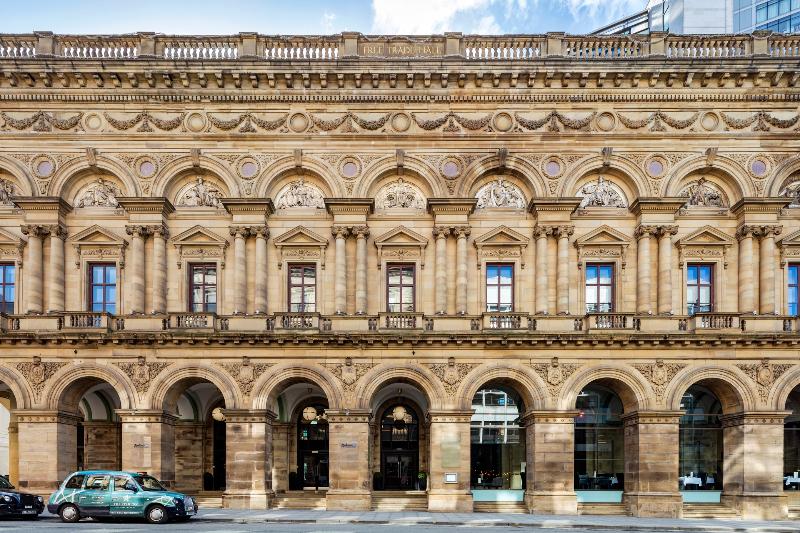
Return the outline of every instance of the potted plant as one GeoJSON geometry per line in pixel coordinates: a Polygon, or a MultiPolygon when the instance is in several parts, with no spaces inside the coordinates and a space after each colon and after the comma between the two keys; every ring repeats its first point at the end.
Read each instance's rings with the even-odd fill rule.
{"type": "Polygon", "coordinates": [[[420,471],[417,476],[416,489],[419,490],[427,490],[427,475],[425,471],[420,471]]]}

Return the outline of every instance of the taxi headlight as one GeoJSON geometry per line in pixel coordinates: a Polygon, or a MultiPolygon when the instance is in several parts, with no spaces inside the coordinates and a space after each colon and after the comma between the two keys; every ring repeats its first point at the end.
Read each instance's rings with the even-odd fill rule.
{"type": "Polygon", "coordinates": [[[180,498],[175,497],[173,498],[173,502],[176,506],[177,505],[181,503],[182,503],[182,499],[180,498]]]}
{"type": "Polygon", "coordinates": [[[37,496],[37,500],[41,503],[43,503],[43,501],[44,501],[42,496],[37,496]]]}
{"type": "Polygon", "coordinates": [[[8,495],[4,495],[3,498],[4,501],[7,502],[12,502],[13,500],[13,498],[12,497],[8,495]]]}

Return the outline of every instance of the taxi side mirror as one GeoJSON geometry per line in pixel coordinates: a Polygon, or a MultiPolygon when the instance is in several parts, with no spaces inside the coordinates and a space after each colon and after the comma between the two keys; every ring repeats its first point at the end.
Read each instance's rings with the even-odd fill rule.
{"type": "Polygon", "coordinates": [[[136,493],[140,490],[138,488],[135,484],[129,483],[124,486],[124,489],[136,493]]]}

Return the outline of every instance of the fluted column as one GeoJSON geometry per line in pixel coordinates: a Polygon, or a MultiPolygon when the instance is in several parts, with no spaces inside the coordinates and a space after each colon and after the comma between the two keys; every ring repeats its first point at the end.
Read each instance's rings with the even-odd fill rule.
{"type": "Polygon", "coordinates": [[[760,290],[760,314],[776,314],[775,281],[775,237],[781,233],[783,227],[776,225],[770,225],[760,227],[760,258],[759,262],[760,272],[759,282],[760,290]]]}
{"type": "Polygon", "coordinates": [[[356,308],[356,314],[363,315],[367,313],[367,239],[369,235],[369,230],[367,226],[360,226],[352,228],[356,238],[356,286],[355,290],[356,308]]]}
{"type": "Polygon", "coordinates": [[[49,226],[50,242],[50,251],[48,275],[48,312],[63,312],[65,309],[65,276],[64,253],[64,241],[67,235],[67,231],[65,227],[57,224],[49,226]]]}
{"type": "Polygon", "coordinates": [[[557,244],[557,257],[559,266],[556,279],[557,303],[556,310],[557,314],[569,314],[569,237],[573,234],[574,230],[573,226],[568,226],[558,226],[556,230],[557,244]]]}
{"type": "Polygon", "coordinates": [[[346,239],[349,234],[349,228],[341,226],[336,226],[332,228],[332,233],[335,238],[335,291],[334,295],[335,309],[335,314],[340,315],[346,315],[346,239]]]}
{"type": "Polygon", "coordinates": [[[652,314],[651,289],[651,271],[652,267],[651,258],[651,235],[655,232],[655,227],[651,226],[639,225],[634,232],[638,240],[637,249],[637,313],[644,314],[652,314]]]}
{"type": "Polygon", "coordinates": [[[25,278],[25,283],[24,287],[25,293],[25,307],[24,312],[30,314],[41,314],[43,310],[43,238],[47,235],[48,231],[45,227],[37,225],[25,225],[21,227],[22,233],[28,236],[27,249],[27,255],[24,266],[25,278]]]}
{"type": "Polygon", "coordinates": [[[130,258],[126,272],[128,290],[127,303],[126,305],[128,314],[144,314],[144,274],[145,262],[144,241],[149,231],[149,227],[138,225],[130,225],[126,227],[126,233],[131,236],[130,258]]]}
{"type": "Polygon", "coordinates": [[[447,237],[450,232],[450,228],[442,226],[438,226],[433,229],[433,234],[436,240],[436,260],[435,283],[435,310],[436,314],[447,314],[447,286],[446,257],[446,241],[447,237]]]}
{"type": "Polygon", "coordinates": [[[738,228],[736,235],[739,241],[738,258],[738,279],[739,313],[754,313],[756,309],[755,302],[754,288],[753,253],[753,239],[755,227],[745,225],[738,228]]]}
{"type": "Polygon", "coordinates": [[[162,314],[166,313],[167,307],[167,278],[166,271],[167,267],[166,258],[166,240],[168,237],[168,231],[165,225],[159,225],[152,228],[153,238],[152,279],[152,288],[151,301],[153,314],[162,314]]]}
{"type": "Polygon", "coordinates": [[[537,226],[534,230],[533,236],[536,240],[535,277],[535,312],[538,314],[548,314],[548,274],[547,270],[548,242],[548,237],[552,232],[552,228],[545,226],[537,226]]]}
{"type": "Polygon", "coordinates": [[[673,300],[672,277],[672,236],[677,233],[677,226],[659,226],[657,230],[658,242],[658,271],[657,310],[659,314],[669,315],[673,314],[673,309],[672,304],[673,300]]]}
{"type": "Polygon", "coordinates": [[[269,237],[269,229],[265,226],[260,226],[253,229],[256,237],[255,248],[255,274],[254,287],[255,291],[254,298],[254,310],[256,314],[267,313],[267,240],[269,237]]]}
{"type": "Polygon", "coordinates": [[[465,226],[455,228],[455,232],[457,237],[457,262],[456,285],[456,311],[458,315],[463,315],[467,313],[467,304],[468,284],[467,275],[468,271],[467,264],[467,238],[470,233],[470,228],[465,226]]]}
{"type": "Polygon", "coordinates": [[[233,314],[246,314],[246,289],[247,285],[246,258],[246,240],[249,233],[249,228],[242,226],[234,226],[229,228],[229,232],[234,238],[234,286],[233,309],[233,314]]]}

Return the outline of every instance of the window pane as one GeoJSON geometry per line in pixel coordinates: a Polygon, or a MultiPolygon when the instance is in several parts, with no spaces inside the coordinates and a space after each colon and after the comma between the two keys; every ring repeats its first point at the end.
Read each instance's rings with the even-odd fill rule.
{"type": "Polygon", "coordinates": [[[114,286],[106,286],[105,289],[105,299],[106,303],[115,303],[116,301],[116,287],[114,286]]]}
{"type": "Polygon", "coordinates": [[[586,270],[586,283],[591,285],[597,284],[597,267],[593,266],[589,266],[586,270]]]}
{"type": "Polygon", "coordinates": [[[194,287],[192,290],[192,303],[195,304],[202,304],[203,300],[202,299],[202,288],[200,287],[194,287]]]}
{"type": "Polygon", "coordinates": [[[300,284],[302,281],[301,272],[302,274],[302,269],[299,267],[290,267],[290,284],[295,285],[300,284]]]}
{"type": "Polygon", "coordinates": [[[697,272],[698,268],[695,266],[690,266],[687,270],[687,281],[690,283],[696,283],[697,281],[697,272]]]}
{"type": "Polygon", "coordinates": [[[208,285],[216,285],[216,269],[214,268],[209,268],[206,272],[205,284],[208,285]]]}
{"type": "Polygon", "coordinates": [[[612,301],[612,292],[611,287],[607,286],[599,286],[599,303],[606,304],[610,304],[612,301]]]}
{"type": "Polygon", "coordinates": [[[92,289],[92,302],[102,302],[103,300],[103,287],[101,286],[93,286],[92,289]]]}
{"type": "Polygon", "coordinates": [[[105,312],[109,313],[110,314],[115,314],[115,304],[113,303],[108,303],[105,307],[105,312]]]}
{"type": "Polygon", "coordinates": [[[106,283],[112,284],[116,283],[116,268],[112,266],[110,266],[106,268],[106,283]]]}
{"type": "Polygon", "coordinates": [[[397,267],[392,267],[389,269],[388,278],[389,284],[396,285],[400,283],[400,269],[397,267]]]}
{"type": "Polygon", "coordinates": [[[6,266],[7,267],[4,267],[5,276],[4,274],[5,282],[8,283],[14,283],[15,281],[15,267],[13,266],[6,266]]]}
{"type": "Polygon", "coordinates": [[[203,283],[203,269],[201,268],[194,268],[193,271],[193,283],[198,285],[203,283]]]}
{"type": "Polygon", "coordinates": [[[206,286],[205,289],[205,302],[210,303],[216,303],[216,287],[210,287],[206,286]]]}
{"type": "Polygon", "coordinates": [[[487,284],[498,284],[498,268],[495,266],[487,266],[486,276],[487,284]]]}
{"type": "Polygon", "coordinates": [[[4,298],[5,302],[9,302],[13,303],[15,300],[15,288],[14,286],[10,286],[6,285],[4,291],[4,298]]]}
{"type": "Polygon", "coordinates": [[[207,303],[205,307],[205,312],[209,312],[212,313],[216,312],[216,303],[207,303]]]}
{"type": "Polygon", "coordinates": [[[103,310],[103,304],[100,302],[93,302],[91,306],[91,312],[102,312],[103,310]]]}
{"type": "Polygon", "coordinates": [[[500,282],[503,284],[512,284],[512,274],[513,270],[511,266],[504,266],[500,268],[500,282]]]}
{"type": "Polygon", "coordinates": [[[314,304],[316,300],[315,299],[315,288],[316,287],[313,286],[309,287],[305,287],[304,290],[304,299],[305,303],[310,304],[314,304]]]}
{"type": "Polygon", "coordinates": [[[700,288],[700,293],[699,303],[706,304],[710,303],[711,299],[711,291],[710,287],[702,286],[700,288]]]}
{"type": "Polygon", "coordinates": [[[512,286],[500,286],[500,302],[506,304],[510,304],[512,301],[512,286]]]}
{"type": "Polygon", "coordinates": [[[599,279],[601,284],[611,284],[612,280],[612,266],[604,266],[599,269],[600,271],[600,275],[599,279]]]}
{"type": "Polygon", "coordinates": [[[290,303],[301,303],[302,295],[302,287],[290,287],[290,303]]]}
{"type": "Polygon", "coordinates": [[[791,285],[797,285],[798,267],[796,266],[791,266],[788,271],[788,283],[791,285]]]}
{"type": "Polygon", "coordinates": [[[405,303],[412,303],[414,298],[413,289],[409,287],[406,287],[402,292],[402,302],[405,303]]]}
{"type": "Polygon", "coordinates": [[[412,284],[414,280],[414,265],[407,265],[403,267],[402,283],[407,284],[412,284]]]}
{"type": "Polygon", "coordinates": [[[687,301],[689,304],[696,303],[697,301],[697,294],[698,296],[697,287],[695,286],[688,286],[687,289],[687,301]]]}
{"type": "Polygon", "coordinates": [[[767,10],[766,6],[761,6],[757,8],[756,15],[756,22],[759,23],[764,22],[767,18],[767,10]]]}
{"type": "Polygon", "coordinates": [[[499,294],[499,288],[496,286],[488,286],[487,289],[487,303],[497,303],[499,294]]]}
{"type": "Polygon", "coordinates": [[[103,283],[103,278],[104,268],[101,266],[92,266],[92,274],[93,272],[92,279],[93,283],[103,283]]]}
{"type": "Polygon", "coordinates": [[[788,307],[788,313],[791,315],[797,315],[797,303],[790,303],[788,307]]]}
{"type": "Polygon", "coordinates": [[[586,290],[586,303],[588,304],[592,304],[597,303],[597,292],[596,287],[587,287],[586,290]]]}
{"type": "MultiPolygon", "coordinates": [[[[788,301],[789,305],[796,305],[798,302],[797,297],[798,299],[798,288],[796,287],[790,287],[788,291],[788,301]]],[[[791,312],[790,310],[790,314],[795,314],[791,312]]]]}
{"type": "Polygon", "coordinates": [[[388,291],[388,295],[389,303],[399,303],[400,301],[400,288],[398,287],[389,287],[388,291]]]}
{"type": "Polygon", "coordinates": [[[310,265],[303,268],[303,274],[305,278],[306,283],[313,282],[315,278],[316,268],[314,265],[310,265]]]}

